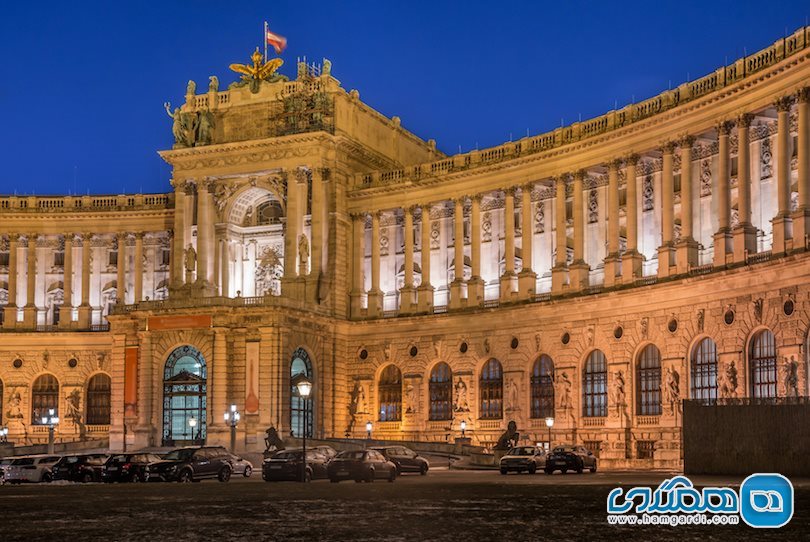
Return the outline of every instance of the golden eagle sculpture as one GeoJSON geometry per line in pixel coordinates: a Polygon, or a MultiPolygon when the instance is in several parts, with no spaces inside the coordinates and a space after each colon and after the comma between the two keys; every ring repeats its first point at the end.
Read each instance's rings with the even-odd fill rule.
{"type": "Polygon", "coordinates": [[[241,81],[232,84],[231,87],[239,87],[250,84],[251,92],[257,93],[261,81],[273,82],[286,78],[279,74],[275,73],[283,64],[282,58],[275,58],[265,62],[263,54],[257,49],[251,56],[252,64],[244,64],[236,63],[230,64],[229,68],[235,72],[241,74],[241,81]]]}

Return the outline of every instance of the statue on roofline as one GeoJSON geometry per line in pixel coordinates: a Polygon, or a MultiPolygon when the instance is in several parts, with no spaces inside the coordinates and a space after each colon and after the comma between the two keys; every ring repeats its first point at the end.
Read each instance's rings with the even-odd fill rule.
{"type": "Polygon", "coordinates": [[[234,88],[238,88],[249,85],[252,93],[257,93],[260,85],[262,81],[269,82],[285,81],[289,79],[280,74],[274,73],[279,69],[283,63],[282,59],[276,58],[266,61],[262,53],[256,47],[256,51],[251,56],[252,64],[245,64],[235,63],[228,66],[232,71],[241,74],[241,80],[229,85],[229,89],[234,88]]]}

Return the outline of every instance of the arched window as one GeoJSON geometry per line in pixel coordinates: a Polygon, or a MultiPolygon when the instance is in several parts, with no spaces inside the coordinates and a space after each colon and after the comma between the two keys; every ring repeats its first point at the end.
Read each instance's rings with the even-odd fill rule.
{"type": "Polygon", "coordinates": [[[553,383],[554,375],[553,362],[550,357],[546,355],[542,355],[534,364],[531,379],[531,418],[541,418],[554,417],[554,387],[553,383]]]}
{"type": "Polygon", "coordinates": [[[101,373],[93,376],[89,381],[87,386],[86,403],[86,423],[89,425],[110,425],[111,397],[111,378],[105,374],[101,373]]]}
{"type": "Polygon", "coordinates": [[[715,401],[717,398],[717,352],[716,343],[708,337],[701,340],[695,347],[692,352],[690,377],[691,385],[691,398],[703,401],[715,401]]]}
{"type": "Polygon", "coordinates": [[[382,371],[379,382],[379,399],[380,421],[401,421],[402,394],[402,382],[401,371],[394,365],[389,365],[382,371]]]}
{"type": "Polygon", "coordinates": [[[43,374],[34,381],[32,388],[32,425],[42,425],[42,416],[49,416],[49,410],[53,408],[55,417],[59,415],[58,411],[59,395],[59,384],[55,376],[48,374],[43,374]]]}
{"type": "Polygon", "coordinates": [[[190,346],[183,346],[175,349],[169,356],[165,364],[164,375],[163,446],[173,446],[181,444],[204,444],[207,432],[206,419],[207,366],[203,356],[198,350],[190,346]]]}
{"type": "Polygon", "coordinates": [[[502,367],[499,361],[495,359],[491,359],[483,366],[480,378],[480,410],[479,414],[481,419],[501,419],[503,410],[503,374],[502,367]]]}
{"type": "Polygon", "coordinates": [[[298,348],[293,355],[290,367],[290,383],[291,387],[290,404],[290,426],[293,436],[301,438],[306,430],[306,437],[313,437],[313,408],[314,402],[312,392],[306,400],[299,395],[297,387],[297,378],[306,377],[309,381],[314,383],[312,364],[307,352],[302,348],[298,348]]]}
{"type": "Polygon", "coordinates": [[[638,359],[636,369],[637,414],[644,416],[656,416],[661,414],[661,365],[660,352],[655,345],[650,344],[643,349],[638,359]]]}
{"type": "Polygon", "coordinates": [[[429,420],[450,420],[453,418],[452,407],[452,371],[447,363],[441,362],[436,365],[431,371],[429,385],[430,407],[429,420]]]}
{"type": "Polygon", "coordinates": [[[595,350],[589,354],[586,361],[583,379],[583,417],[603,417],[607,415],[607,364],[605,356],[603,352],[599,350],[595,350]]]}
{"type": "Polygon", "coordinates": [[[773,398],[777,396],[777,377],[775,337],[770,330],[765,329],[756,333],[751,342],[749,350],[749,360],[751,383],[751,396],[755,398],[773,398]]]}

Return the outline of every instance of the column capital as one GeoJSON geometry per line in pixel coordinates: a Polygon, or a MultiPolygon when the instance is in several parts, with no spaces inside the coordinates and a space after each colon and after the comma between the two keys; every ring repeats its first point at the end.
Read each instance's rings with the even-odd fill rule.
{"type": "Polygon", "coordinates": [[[576,171],[575,171],[573,175],[575,181],[580,180],[578,181],[582,181],[586,178],[587,173],[585,169],[580,169],[576,171]]]}
{"type": "Polygon", "coordinates": [[[806,103],[810,102],[810,87],[803,87],[798,90],[796,94],[797,99],[798,103],[806,103]]]}
{"type": "Polygon", "coordinates": [[[521,185],[521,190],[525,190],[529,191],[530,194],[532,190],[533,190],[536,183],[533,181],[529,181],[521,185]]]}
{"type": "Polygon", "coordinates": [[[75,237],[75,233],[65,233],[64,235],[64,239],[66,246],[68,243],[72,245],[74,241],[75,237]]]}
{"type": "Polygon", "coordinates": [[[468,196],[472,204],[474,201],[479,203],[483,200],[483,195],[479,193],[468,196]]]}
{"type": "Polygon", "coordinates": [[[737,124],[738,128],[745,128],[745,129],[749,128],[753,119],[753,115],[749,113],[742,113],[737,118],[737,124]]]}
{"type": "Polygon", "coordinates": [[[681,149],[682,150],[687,149],[691,150],[696,140],[695,136],[687,134],[679,139],[678,143],[681,149]]]}
{"type": "Polygon", "coordinates": [[[623,160],[619,158],[615,158],[610,160],[609,160],[607,164],[609,170],[617,171],[620,169],[623,164],[623,160]]]}
{"type": "Polygon", "coordinates": [[[20,238],[20,234],[15,232],[12,232],[7,234],[9,239],[9,242],[18,242],[20,238]]]}
{"type": "Polygon", "coordinates": [[[507,187],[499,189],[504,193],[505,196],[510,196],[515,197],[516,193],[518,187],[514,186],[509,186],[507,187]]]}
{"type": "Polygon", "coordinates": [[[88,243],[92,240],[95,234],[93,233],[81,233],[80,236],[83,242],[88,243]]]}
{"type": "Polygon", "coordinates": [[[783,96],[776,99],[773,103],[774,107],[776,108],[778,112],[789,112],[790,108],[793,103],[793,96],[783,96]]]}
{"type": "Polygon", "coordinates": [[[32,242],[36,243],[41,234],[36,233],[29,233],[26,235],[26,239],[28,242],[32,242]]]}
{"type": "Polygon", "coordinates": [[[413,216],[415,210],[417,206],[413,205],[407,205],[403,207],[403,213],[406,214],[413,216]]]}
{"type": "Polygon", "coordinates": [[[627,166],[632,165],[634,166],[637,165],[640,159],[640,155],[636,153],[631,153],[625,157],[625,163],[627,166]]]}
{"type": "Polygon", "coordinates": [[[717,124],[716,128],[719,136],[728,136],[733,128],[734,126],[734,122],[726,120],[722,120],[717,124]]]}
{"type": "Polygon", "coordinates": [[[183,193],[188,196],[193,196],[196,186],[196,180],[190,179],[185,181],[182,187],[183,193]]]}
{"type": "Polygon", "coordinates": [[[136,240],[141,240],[144,238],[145,234],[145,232],[141,231],[137,231],[133,234],[136,240]]]}
{"type": "Polygon", "coordinates": [[[120,240],[126,240],[129,236],[130,235],[129,232],[121,231],[116,233],[116,237],[120,240]]]}
{"type": "Polygon", "coordinates": [[[660,148],[663,154],[673,154],[675,149],[676,143],[672,141],[664,141],[666,142],[662,143],[660,148]]]}

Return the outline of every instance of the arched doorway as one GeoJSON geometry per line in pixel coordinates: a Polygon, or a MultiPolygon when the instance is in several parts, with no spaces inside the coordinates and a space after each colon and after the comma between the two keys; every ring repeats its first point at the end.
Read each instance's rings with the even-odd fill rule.
{"type": "Polygon", "coordinates": [[[163,444],[167,446],[198,444],[204,444],[206,437],[206,390],[207,368],[203,355],[192,346],[182,346],[172,351],[165,364],[164,375],[163,444]]]}
{"type": "Polygon", "coordinates": [[[31,425],[44,425],[42,418],[48,416],[52,408],[55,416],[59,416],[59,383],[54,375],[46,373],[39,376],[34,382],[32,386],[31,411],[31,425]]]}
{"type": "Polygon", "coordinates": [[[290,366],[290,427],[292,436],[300,438],[306,433],[307,437],[313,437],[314,402],[312,392],[306,400],[299,395],[296,383],[298,377],[303,376],[314,384],[312,364],[308,354],[303,348],[298,348],[293,354],[290,366]]]}

